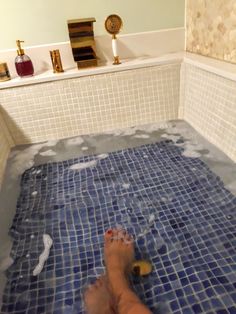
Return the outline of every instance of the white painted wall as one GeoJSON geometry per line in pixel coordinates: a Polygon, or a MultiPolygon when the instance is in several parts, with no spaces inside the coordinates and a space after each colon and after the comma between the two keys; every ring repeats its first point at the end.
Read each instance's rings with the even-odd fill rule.
{"type": "Polygon", "coordinates": [[[184,27],[184,10],[185,0],[148,0],[144,1],[130,0],[101,0],[42,0],[38,1],[26,0],[11,0],[9,1],[1,1],[1,11],[0,28],[5,33],[1,37],[0,46],[0,50],[14,48],[16,39],[20,39],[25,40],[27,46],[63,42],[68,40],[67,20],[76,18],[95,17],[97,21],[95,24],[95,35],[101,35],[105,34],[104,24],[105,18],[109,15],[114,13],[118,14],[122,17],[124,24],[122,33],[133,33],[150,31],[169,28],[184,27]]]}

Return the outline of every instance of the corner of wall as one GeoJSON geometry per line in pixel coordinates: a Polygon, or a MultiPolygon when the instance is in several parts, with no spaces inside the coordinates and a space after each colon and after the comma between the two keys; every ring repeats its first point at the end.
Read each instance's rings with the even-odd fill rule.
{"type": "Polygon", "coordinates": [[[184,50],[187,51],[187,4],[188,0],[185,0],[185,11],[184,22],[185,38],[184,46],[184,50]]]}
{"type": "Polygon", "coordinates": [[[14,142],[3,119],[0,112],[0,187],[1,189],[1,184],[3,179],[6,165],[7,161],[11,148],[15,146],[14,142]]]}
{"type": "Polygon", "coordinates": [[[183,120],[184,119],[184,115],[185,99],[185,82],[186,84],[185,75],[185,63],[186,62],[182,61],[180,69],[180,83],[179,100],[178,116],[178,120],[179,119],[183,120]]]}
{"type": "Polygon", "coordinates": [[[185,63],[181,70],[182,72],[182,101],[179,115],[206,139],[222,151],[235,162],[236,160],[236,127],[235,123],[236,119],[236,109],[235,105],[236,101],[236,96],[235,92],[236,88],[236,82],[191,64],[185,63]]]}
{"type": "Polygon", "coordinates": [[[0,129],[6,139],[8,143],[10,148],[14,147],[15,145],[14,141],[3,118],[1,112],[0,113],[0,129]]]}

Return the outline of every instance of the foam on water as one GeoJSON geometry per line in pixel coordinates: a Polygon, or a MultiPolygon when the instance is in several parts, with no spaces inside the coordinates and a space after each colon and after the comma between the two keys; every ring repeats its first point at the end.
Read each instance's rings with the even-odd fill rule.
{"type": "Polygon", "coordinates": [[[168,139],[172,141],[178,146],[182,147],[183,149],[182,155],[186,157],[193,158],[197,158],[202,156],[203,155],[199,152],[204,149],[202,145],[198,143],[198,142],[197,138],[193,138],[189,137],[189,133],[186,128],[181,128],[181,129],[174,127],[169,127],[166,131],[168,132],[160,136],[163,138],[168,139]],[[177,133],[181,133],[181,135],[179,134],[177,133]]]}
{"type": "Polygon", "coordinates": [[[166,122],[157,122],[159,123],[154,123],[141,126],[139,126],[135,129],[142,131],[147,132],[145,133],[150,133],[161,130],[169,128],[171,125],[170,123],[166,122]]]}
{"type": "Polygon", "coordinates": [[[129,189],[130,185],[130,183],[125,183],[121,185],[123,186],[122,187],[125,189],[129,189]]]}
{"type": "Polygon", "coordinates": [[[82,144],[83,142],[84,144],[84,140],[83,138],[79,136],[79,137],[72,138],[65,141],[65,145],[70,146],[78,146],[82,144]]]}
{"type": "MultiPolygon", "coordinates": [[[[146,124],[144,125],[131,127],[119,129],[111,130],[104,132],[103,133],[103,134],[107,134],[115,136],[129,136],[136,135],[134,134],[138,131],[142,131],[147,133],[151,133],[157,131],[169,128],[171,125],[171,123],[165,122],[158,122],[156,123],[146,124]]],[[[140,138],[148,138],[146,137],[137,137],[140,138]]]]}
{"type": "Polygon", "coordinates": [[[160,136],[163,138],[165,138],[171,140],[175,143],[180,139],[180,136],[176,135],[164,134],[160,136]]]}
{"type": "Polygon", "coordinates": [[[150,135],[144,134],[139,134],[132,136],[135,138],[145,139],[150,138],[150,135]]]}
{"type": "Polygon", "coordinates": [[[183,156],[191,158],[196,158],[201,157],[201,154],[200,153],[193,150],[187,149],[182,153],[183,156]]]}
{"type": "Polygon", "coordinates": [[[49,256],[51,245],[52,247],[53,242],[52,238],[47,234],[43,234],[43,239],[44,249],[40,256],[39,257],[39,262],[36,266],[33,271],[33,275],[36,276],[40,274],[43,268],[45,263],[47,260],[49,256]]]}
{"type": "Polygon", "coordinates": [[[50,147],[56,146],[59,141],[60,140],[50,140],[48,141],[47,141],[45,146],[50,147]]]}
{"type": "Polygon", "coordinates": [[[70,167],[71,170],[80,170],[91,167],[95,167],[97,164],[97,160],[93,160],[88,162],[83,162],[75,164],[70,167]]]}
{"type": "Polygon", "coordinates": [[[101,154],[96,157],[99,159],[104,159],[108,158],[109,154],[101,154]]]}
{"type": "Polygon", "coordinates": [[[51,150],[49,150],[39,153],[41,156],[54,156],[58,154],[54,151],[50,149],[51,150]]]}
{"type": "Polygon", "coordinates": [[[133,128],[127,128],[123,130],[122,131],[120,135],[123,136],[130,136],[135,134],[136,132],[136,127],[131,127],[133,128]]]}
{"type": "Polygon", "coordinates": [[[149,223],[151,223],[152,224],[155,220],[155,215],[153,214],[152,213],[149,217],[149,223]]]}
{"type": "Polygon", "coordinates": [[[54,141],[50,141],[43,143],[32,145],[29,147],[21,151],[18,151],[17,154],[12,153],[12,163],[9,173],[10,171],[10,176],[14,178],[20,176],[26,170],[34,166],[34,159],[35,157],[40,151],[43,147],[49,147],[54,146],[59,142],[56,140],[54,141]]]}
{"type": "Polygon", "coordinates": [[[109,130],[102,133],[105,134],[116,136],[130,136],[135,134],[136,132],[136,127],[128,127],[130,128],[125,128],[121,129],[109,130]]]}

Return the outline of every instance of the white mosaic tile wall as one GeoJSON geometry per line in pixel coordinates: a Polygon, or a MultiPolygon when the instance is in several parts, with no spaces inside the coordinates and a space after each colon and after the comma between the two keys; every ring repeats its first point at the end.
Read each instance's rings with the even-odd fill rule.
{"type": "Polygon", "coordinates": [[[236,162],[236,82],[224,78],[206,71],[200,69],[192,65],[186,63],[182,65],[182,69],[184,72],[182,78],[184,80],[185,88],[183,115],[184,119],[192,125],[197,131],[223,151],[236,162]]]}
{"type": "Polygon", "coordinates": [[[180,74],[180,62],[172,64],[98,75],[34,85],[2,90],[0,92],[2,114],[14,140],[15,144],[33,143],[52,139],[59,139],[78,135],[95,133],[135,125],[174,119],[178,118],[180,74]]]}
{"type": "Polygon", "coordinates": [[[10,149],[13,145],[13,142],[8,131],[4,122],[1,116],[0,117],[0,186],[1,188],[1,184],[4,174],[5,167],[6,163],[10,150],[10,149]]]}
{"type": "Polygon", "coordinates": [[[180,93],[179,104],[178,115],[178,119],[184,119],[184,114],[185,96],[185,64],[183,61],[180,68],[180,93]]]}
{"type": "Polygon", "coordinates": [[[171,64],[112,73],[97,75],[9,89],[0,90],[0,113],[4,119],[0,118],[0,182],[1,182],[7,157],[11,146],[16,145],[43,141],[99,132],[136,125],[175,119],[183,119],[190,123],[197,131],[227,154],[231,158],[236,161],[236,82],[221,77],[184,62],[181,66],[180,62],[171,64]]]}

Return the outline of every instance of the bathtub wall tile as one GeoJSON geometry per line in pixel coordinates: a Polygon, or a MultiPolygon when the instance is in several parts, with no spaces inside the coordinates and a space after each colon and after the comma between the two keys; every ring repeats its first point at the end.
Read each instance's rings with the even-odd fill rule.
{"type": "Polygon", "coordinates": [[[11,137],[1,115],[0,116],[0,189],[1,187],[1,183],[3,179],[5,168],[7,160],[10,150],[13,145],[13,142],[11,137]]]}
{"type": "Polygon", "coordinates": [[[180,73],[180,95],[179,104],[178,115],[178,119],[184,119],[184,114],[185,96],[185,73],[186,73],[185,69],[184,62],[181,64],[180,73]]]}
{"type": "Polygon", "coordinates": [[[183,116],[185,120],[189,123],[201,134],[207,139],[227,154],[232,159],[236,162],[236,82],[224,78],[212,73],[208,72],[189,64],[183,64],[185,90],[185,94],[183,116]]]}
{"type": "Polygon", "coordinates": [[[187,12],[186,16],[187,22],[187,51],[231,62],[236,64],[236,27],[235,29],[236,21],[236,0],[187,0],[187,12]]]}
{"type": "Polygon", "coordinates": [[[80,135],[100,132],[135,125],[169,120],[178,118],[180,73],[180,63],[173,64],[98,75],[34,85],[3,90],[0,91],[2,112],[11,134],[16,144],[33,143],[53,139],[58,139],[80,135]]]}

